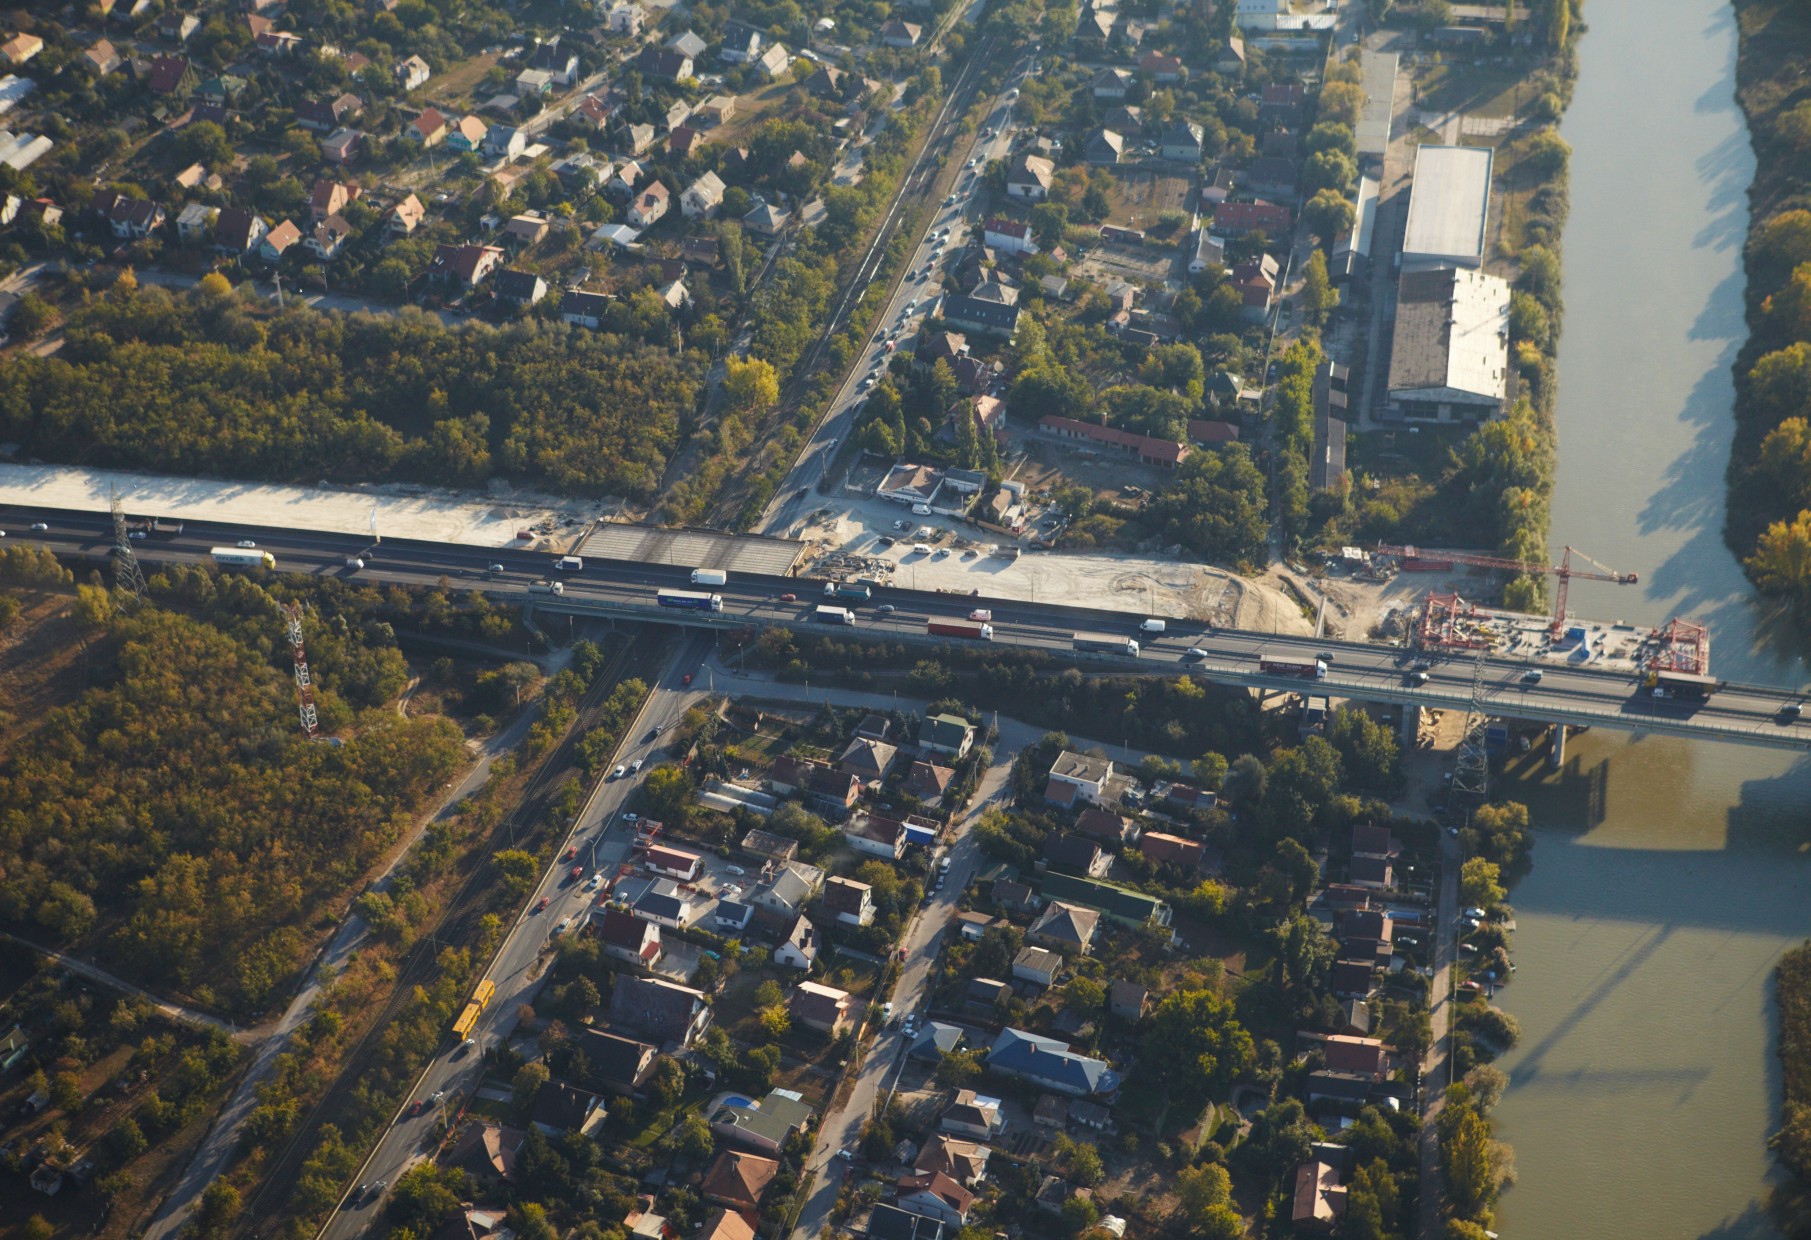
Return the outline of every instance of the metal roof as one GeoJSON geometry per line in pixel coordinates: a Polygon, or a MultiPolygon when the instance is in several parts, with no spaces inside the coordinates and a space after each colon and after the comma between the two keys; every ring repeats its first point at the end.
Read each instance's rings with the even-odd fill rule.
{"type": "Polygon", "coordinates": [[[1402,258],[1405,267],[1417,262],[1444,262],[1473,267],[1481,265],[1484,252],[1493,156],[1490,148],[1422,145],[1417,152],[1402,258]]]}

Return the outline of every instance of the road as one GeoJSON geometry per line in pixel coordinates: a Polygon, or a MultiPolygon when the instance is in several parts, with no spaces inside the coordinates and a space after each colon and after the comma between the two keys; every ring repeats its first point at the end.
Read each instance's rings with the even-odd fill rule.
{"type": "MultiPolygon", "coordinates": [[[[991,610],[992,642],[1035,649],[1094,667],[1129,672],[1186,672],[1220,684],[1299,691],[1305,688],[1364,701],[1463,710],[1471,705],[1473,669],[1468,655],[1431,652],[1423,681],[1409,668],[1409,653],[1397,647],[1207,627],[1200,622],[1170,619],[1162,632],[1143,632],[1140,614],[883,587],[850,618],[859,635],[898,641],[942,643],[925,629],[929,618],[960,619],[977,606],[991,610]],[[1136,655],[1077,652],[1077,633],[1100,633],[1139,646],[1136,655]],[[1311,680],[1264,669],[1281,659],[1312,660],[1331,654],[1325,676],[1311,680]]],[[[387,539],[379,546],[353,535],[191,523],[182,534],[155,536],[133,545],[144,562],[205,562],[210,548],[248,540],[274,555],[280,570],[399,585],[436,586],[443,580],[512,603],[528,601],[556,613],[650,620],[722,630],[774,626],[812,631],[827,618],[817,613],[823,582],[742,572],[714,591],[720,611],[661,607],[661,590],[695,592],[686,567],[589,558],[581,571],[561,574],[545,553],[387,539]],[[529,594],[530,586],[561,575],[563,594],[529,594]]],[[[1530,659],[1492,656],[1484,660],[1484,710],[1491,717],[1600,727],[1796,750],[1811,748],[1811,721],[1798,723],[1783,710],[1803,697],[1796,689],[1727,684],[1702,703],[1655,699],[1626,671],[1543,660],[1539,682],[1526,680],[1530,659]]],[[[0,512],[0,527],[17,542],[35,541],[72,560],[104,561],[111,545],[110,525],[102,514],[15,508],[0,512]]]]}
{"type": "MultiPolygon", "coordinates": [[[[576,929],[594,898],[593,875],[616,868],[628,855],[633,833],[617,817],[639,781],[626,778],[601,781],[584,805],[558,856],[575,847],[587,874],[581,882],[569,878],[570,861],[556,860],[542,877],[506,936],[485,976],[496,985],[495,995],[473,1032],[474,1046],[455,1046],[430,1060],[357,1177],[360,1184],[394,1183],[405,1170],[433,1153],[440,1119],[453,1117],[460,1103],[475,1091],[483,1077],[483,1051],[503,1043],[514,1030],[520,1006],[531,1002],[545,978],[550,946],[564,924],[576,929]],[[544,910],[536,908],[542,897],[549,902],[544,910]]],[[[663,732],[677,723],[701,691],[687,689],[682,680],[709,655],[710,636],[690,636],[667,669],[654,680],[654,690],[636,718],[625,727],[615,762],[652,758],[660,744],[649,734],[657,724],[663,732]]],[[[323,1230],[323,1240],[347,1240],[362,1233],[377,1216],[376,1195],[359,1196],[355,1188],[323,1230]]]]}
{"type": "Polygon", "coordinates": [[[1434,1236],[1442,1194],[1440,1190],[1437,1126],[1451,1072],[1451,1039],[1455,1000],[1454,969],[1457,954],[1459,909],[1458,882],[1462,858],[1457,838],[1441,832],[1441,878],[1435,915],[1433,975],[1430,981],[1429,1000],[1432,1041],[1424,1066],[1423,1087],[1424,1108],[1420,1144],[1421,1161],[1420,1236],[1434,1236]]]}
{"type": "Polygon", "coordinates": [[[242,1028],[212,1015],[178,1005],[77,957],[41,945],[15,934],[0,931],[0,937],[21,945],[45,957],[54,964],[73,973],[148,1003],[168,1020],[222,1033],[241,1043],[255,1043],[262,1040],[263,1033],[254,1029],[242,1028]]]}
{"type": "MultiPolygon", "coordinates": [[[[321,990],[324,967],[337,973],[363,942],[369,929],[358,915],[350,913],[312,966],[298,992],[257,1050],[252,1063],[177,1182],[164,1199],[146,1230],[144,1240],[163,1240],[181,1228],[192,1205],[200,1200],[201,1193],[226,1169],[236,1149],[243,1124],[259,1103],[258,1092],[268,1077],[278,1056],[285,1052],[296,1032],[311,1018],[321,990]]],[[[493,761],[514,749],[540,714],[536,709],[524,713],[508,728],[483,744],[472,770],[447,793],[435,814],[423,819],[421,826],[450,814],[459,802],[477,792],[487,782],[493,761]]],[[[389,866],[371,885],[379,891],[386,888],[395,869],[406,856],[414,837],[397,848],[389,866]]]]}

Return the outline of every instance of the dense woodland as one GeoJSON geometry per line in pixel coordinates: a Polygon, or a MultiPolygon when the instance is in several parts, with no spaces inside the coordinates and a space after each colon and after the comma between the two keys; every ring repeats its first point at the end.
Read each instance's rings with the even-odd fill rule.
{"type": "Polygon", "coordinates": [[[323,726],[342,735],[338,743],[307,742],[299,730],[287,653],[271,590],[243,575],[218,579],[195,568],[158,581],[162,603],[124,610],[100,587],[81,586],[74,614],[87,630],[87,688],[75,702],[49,712],[0,762],[0,850],[10,859],[0,885],[0,915],[55,943],[79,942],[128,975],[240,1014],[258,1011],[301,963],[316,937],[313,921],[404,833],[428,792],[443,785],[462,757],[460,730],[444,719],[406,719],[382,705],[402,688],[408,673],[387,625],[362,618],[356,605],[316,607],[306,629],[323,726]]]}
{"type": "Polygon", "coordinates": [[[60,462],[292,481],[393,479],[474,486],[501,474],[582,494],[649,493],[655,488],[696,393],[695,361],[613,335],[539,323],[451,329],[432,316],[407,310],[391,316],[324,314],[300,307],[277,311],[206,285],[180,297],[138,285],[128,276],[70,317],[65,346],[51,357],[18,354],[0,374],[0,438],[19,442],[26,454],[60,462]]]}

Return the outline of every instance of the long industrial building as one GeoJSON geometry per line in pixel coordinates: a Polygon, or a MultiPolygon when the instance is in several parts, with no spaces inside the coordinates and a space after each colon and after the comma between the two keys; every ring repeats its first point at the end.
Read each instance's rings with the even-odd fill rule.
{"type": "Polygon", "coordinates": [[[1486,245],[1489,200],[1494,152],[1486,147],[1422,145],[1417,153],[1401,261],[1404,273],[1441,265],[1475,269],[1482,266],[1486,245]]]}
{"type": "Polygon", "coordinates": [[[1504,410],[1509,392],[1508,334],[1511,290],[1506,280],[1474,270],[1444,267],[1403,273],[1400,279],[1389,373],[1388,406],[1382,411],[1385,418],[1410,421],[1475,422],[1497,416],[1504,410]]]}

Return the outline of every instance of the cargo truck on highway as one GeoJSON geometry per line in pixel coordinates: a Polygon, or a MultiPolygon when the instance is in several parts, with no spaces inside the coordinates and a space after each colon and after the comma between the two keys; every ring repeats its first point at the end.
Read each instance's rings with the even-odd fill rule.
{"type": "Polygon", "coordinates": [[[151,525],[152,532],[160,533],[181,534],[184,528],[183,522],[159,518],[153,518],[151,525]]]}
{"type": "Polygon", "coordinates": [[[1116,635],[1081,633],[1077,633],[1073,635],[1073,648],[1079,651],[1090,651],[1116,653],[1137,657],[1140,649],[1139,644],[1135,639],[1116,635]]]}
{"type": "Polygon", "coordinates": [[[988,623],[965,619],[932,617],[927,620],[927,634],[988,641],[993,640],[993,627],[988,623]]]}
{"type": "Polygon", "coordinates": [[[664,607],[722,612],[723,608],[722,596],[706,592],[692,592],[669,589],[663,589],[658,592],[657,599],[658,605],[664,607]]]}
{"type": "Polygon", "coordinates": [[[705,569],[701,568],[693,570],[691,577],[692,584],[719,587],[724,586],[727,582],[727,572],[720,569],[705,569]]]}
{"type": "Polygon", "coordinates": [[[1258,658],[1260,672],[1276,675],[1294,676],[1303,678],[1324,679],[1328,670],[1325,662],[1313,657],[1290,655],[1273,655],[1260,651],[1258,658]]]}
{"type": "Polygon", "coordinates": [[[210,550],[210,555],[217,567],[254,568],[274,569],[276,564],[274,556],[268,552],[235,548],[215,547],[210,550]]]}
{"type": "Polygon", "coordinates": [[[824,605],[820,605],[815,608],[814,615],[814,621],[820,623],[851,625],[855,623],[855,614],[846,608],[824,605]]]}
{"type": "Polygon", "coordinates": [[[559,581],[543,580],[532,583],[527,589],[532,593],[547,594],[563,596],[564,592],[564,583],[559,581]]]}
{"type": "Polygon", "coordinates": [[[858,582],[826,582],[823,593],[825,597],[831,597],[863,603],[871,601],[872,595],[871,586],[858,582]]]}
{"type": "Polygon", "coordinates": [[[558,558],[555,566],[558,571],[571,572],[578,572],[584,569],[584,560],[578,556],[569,555],[558,558]]]}

